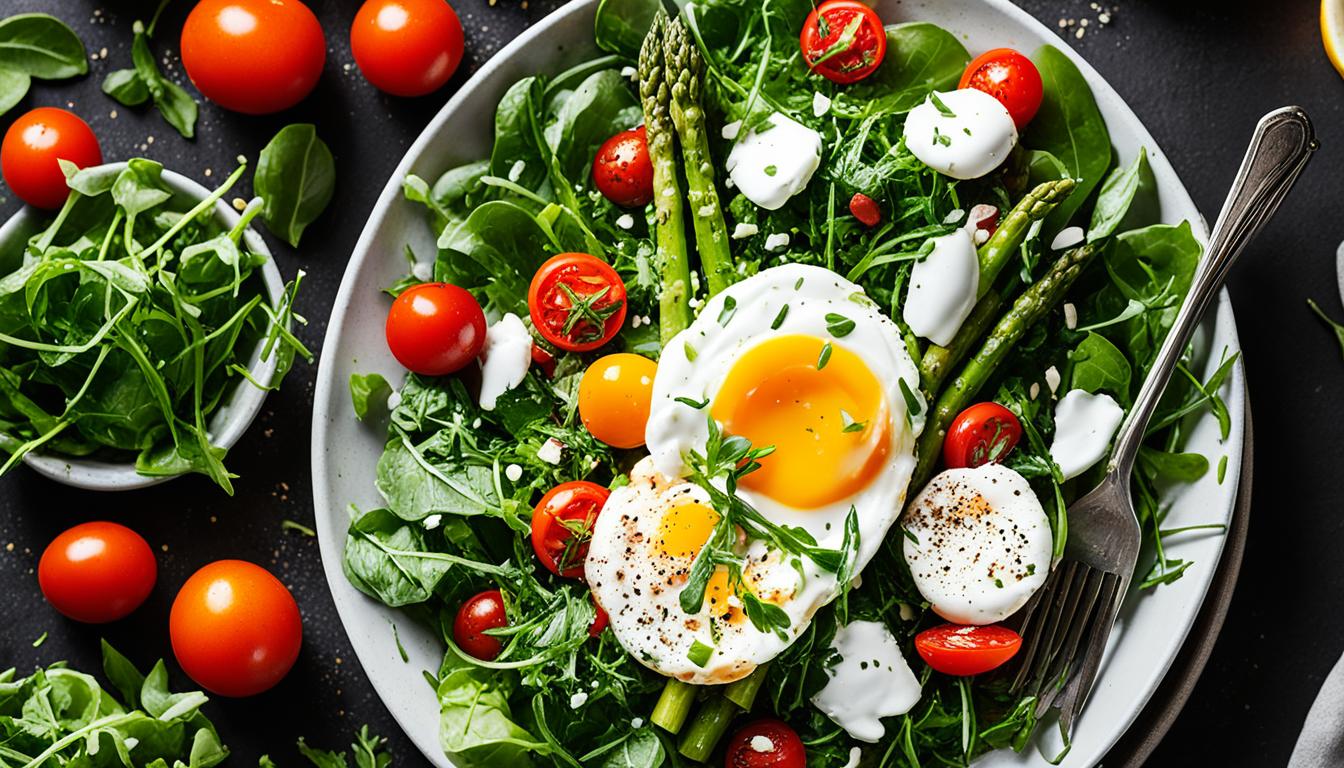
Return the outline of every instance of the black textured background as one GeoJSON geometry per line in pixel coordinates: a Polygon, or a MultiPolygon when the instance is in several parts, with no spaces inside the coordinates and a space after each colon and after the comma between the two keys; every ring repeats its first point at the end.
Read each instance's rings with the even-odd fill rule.
{"type": "MultiPolygon", "coordinates": [[[[1109,0],[1111,24],[1099,30],[1097,8],[1088,0],[1023,0],[1022,5],[1052,28],[1062,19],[1090,19],[1086,35],[1068,40],[1112,83],[1149,128],[1210,220],[1214,218],[1255,121],[1267,109],[1296,102],[1311,112],[1324,147],[1275,221],[1244,256],[1232,279],[1257,428],[1254,507],[1245,565],[1222,636],[1184,714],[1151,761],[1155,765],[1283,765],[1320,682],[1343,650],[1344,524],[1338,487],[1344,362],[1332,336],[1304,307],[1310,295],[1341,317],[1333,256],[1344,235],[1344,86],[1322,53],[1315,1],[1109,0]]],[[[168,655],[167,612],[176,589],[196,568],[217,558],[249,558],[274,571],[292,589],[305,618],[305,648],[292,674],[272,692],[243,701],[215,700],[207,707],[240,766],[266,752],[293,765],[296,735],[323,746],[344,745],[362,722],[388,736],[399,763],[413,766],[421,760],[378,701],[345,640],[326,588],[315,540],[280,527],[285,518],[312,525],[308,446],[314,367],[299,365],[228,460],[239,475],[232,500],[202,479],[188,478],[142,492],[103,495],[72,490],[20,468],[0,481],[0,667],[29,668],[63,658],[88,671],[98,669],[98,637],[105,636],[142,666],[168,655]],[[42,600],[33,571],[42,549],[55,534],[76,522],[114,519],[140,530],[159,551],[160,582],[149,602],[126,620],[108,627],[86,627],[61,618],[42,600]],[[51,637],[37,649],[31,643],[46,631],[51,637]]],[[[144,155],[208,184],[230,171],[239,152],[253,159],[275,131],[288,122],[313,121],[337,158],[339,181],[332,207],[305,236],[301,254],[270,239],[284,274],[308,271],[299,310],[311,320],[301,336],[316,352],[343,269],[373,201],[402,154],[448,95],[488,56],[558,4],[556,0],[452,0],[467,30],[467,62],[443,93],[412,101],[383,96],[361,79],[348,49],[348,30],[358,4],[355,0],[310,0],[328,35],[327,66],[314,95],[287,113],[258,119],[203,105],[195,142],[184,141],[154,113],[120,107],[98,91],[106,72],[128,66],[132,20],[152,10],[152,0],[2,0],[0,14],[39,9],[60,16],[77,31],[94,57],[89,77],[35,86],[25,101],[0,121],[0,130],[29,107],[55,105],[73,109],[94,127],[108,161],[144,155]]],[[[160,23],[156,50],[179,79],[175,39],[191,2],[177,0],[160,23]]],[[[12,213],[20,204],[0,186],[0,216],[12,213]]],[[[188,683],[170,662],[178,687],[188,683]]]]}

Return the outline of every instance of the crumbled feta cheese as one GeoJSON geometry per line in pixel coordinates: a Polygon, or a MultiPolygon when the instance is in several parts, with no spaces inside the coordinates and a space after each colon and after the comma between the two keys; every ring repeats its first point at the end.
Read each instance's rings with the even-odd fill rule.
{"type": "Polygon", "coordinates": [[[520,159],[514,162],[508,173],[508,180],[512,182],[517,182],[525,170],[526,166],[526,162],[520,159]]]}
{"type": "Polygon", "coordinates": [[[559,464],[563,454],[564,444],[560,441],[554,438],[550,438],[537,450],[537,458],[542,461],[555,465],[559,464]]]}
{"type": "Polygon", "coordinates": [[[631,327],[636,329],[640,327],[642,319],[639,315],[633,315],[631,318],[631,327]]]}
{"type": "Polygon", "coordinates": [[[740,132],[742,121],[739,120],[725,124],[721,131],[722,138],[726,140],[732,140],[736,139],[740,132]]]}
{"type": "Polygon", "coordinates": [[[1073,330],[1077,328],[1078,316],[1076,306],[1072,303],[1066,303],[1063,306],[1064,317],[1066,326],[1069,330],[1073,330]]]}
{"type": "Polygon", "coordinates": [[[749,223],[737,223],[732,234],[732,239],[744,239],[758,234],[759,230],[757,225],[749,223]]]}
{"type": "Polygon", "coordinates": [[[412,265],[411,272],[414,278],[422,282],[427,282],[431,280],[433,276],[433,265],[426,262],[417,262],[412,265]]]}
{"type": "Polygon", "coordinates": [[[1038,382],[1033,382],[1029,390],[1029,396],[1032,401],[1036,400],[1039,395],[1040,390],[1040,386],[1038,382]]]}
{"type": "Polygon", "coordinates": [[[625,66],[620,71],[621,76],[638,81],[638,72],[636,68],[632,66],[625,66]]]}
{"type": "Polygon", "coordinates": [[[1044,376],[1046,384],[1049,389],[1052,396],[1057,392],[1061,382],[1061,375],[1057,368],[1052,365],[1045,371],[1044,376]]]}
{"type": "Polygon", "coordinates": [[[977,245],[983,245],[990,237],[988,230],[982,229],[976,229],[976,230],[973,236],[974,243],[977,245]]]}
{"type": "Polygon", "coordinates": [[[720,210],[716,205],[708,204],[701,207],[697,210],[697,215],[702,218],[708,218],[712,216],[720,210]]]}
{"type": "Polygon", "coordinates": [[[775,233],[768,236],[764,244],[765,251],[773,251],[788,246],[791,239],[789,234],[785,233],[775,233]]]}
{"type": "Polygon", "coordinates": [[[916,613],[914,607],[907,603],[902,602],[898,604],[899,615],[902,621],[913,621],[916,617],[916,613]]]}
{"type": "Polygon", "coordinates": [[[388,396],[387,403],[388,410],[395,410],[400,405],[402,398],[401,393],[395,390],[388,396]]]}
{"type": "Polygon", "coordinates": [[[1066,228],[1058,233],[1053,240],[1051,244],[1051,250],[1061,250],[1073,247],[1083,242],[1085,238],[1085,232],[1081,227],[1075,226],[1071,226],[1066,228]]]}
{"type": "Polygon", "coordinates": [[[482,423],[482,419],[480,417],[476,417],[473,421],[471,425],[473,429],[477,429],[481,427],[482,423]]]}
{"type": "Polygon", "coordinates": [[[573,694],[570,698],[570,705],[572,709],[576,709],[584,705],[588,699],[588,694],[581,691],[573,694]]]}
{"type": "Polygon", "coordinates": [[[628,214],[622,214],[615,222],[616,226],[622,229],[628,230],[632,228],[634,224],[634,219],[632,215],[628,214]]]}
{"type": "Polygon", "coordinates": [[[763,753],[773,751],[775,747],[774,742],[766,736],[758,734],[752,737],[749,743],[751,749],[756,752],[763,753]]]}
{"type": "Polygon", "coordinates": [[[631,720],[631,725],[632,729],[638,729],[642,727],[644,723],[644,719],[636,717],[631,720]]]}
{"type": "Polygon", "coordinates": [[[814,92],[812,103],[812,110],[815,117],[820,117],[826,114],[830,109],[832,102],[830,98],[819,92],[814,92]]]}
{"type": "Polygon", "coordinates": [[[432,530],[438,528],[442,521],[442,514],[433,514],[423,519],[423,525],[426,530],[432,530]]]}
{"type": "Polygon", "coordinates": [[[955,224],[961,221],[966,216],[966,210],[958,208],[953,210],[948,213],[944,220],[944,224],[955,224]]]}
{"type": "Polygon", "coordinates": [[[511,482],[517,483],[521,479],[523,472],[520,465],[511,463],[512,464],[507,465],[504,472],[506,478],[511,482]]]}

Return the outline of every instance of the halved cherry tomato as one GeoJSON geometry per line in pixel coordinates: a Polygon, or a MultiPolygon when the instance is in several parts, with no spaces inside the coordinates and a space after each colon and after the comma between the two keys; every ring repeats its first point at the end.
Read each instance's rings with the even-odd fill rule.
{"type": "MultiPolygon", "coordinates": [[[[999,208],[993,205],[985,204],[977,204],[970,209],[967,218],[968,225],[975,230],[982,230],[986,232],[985,238],[991,237],[998,229],[1000,214],[999,208]]],[[[976,243],[981,241],[977,238],[976,243]]]]}
{"type": "Polygon", "coordinates": [[[581,352],[596,349],[611,340],[622,327],[627,309],[625,284],[615,270],[600,259],[585,253],[561,253],[544,262],[532,279],[529,290],[529,310],[534,327],[549,342],[566,351],[581,352]]]}
{"type": "Polygon", "coordinates": [[[540,344],[534,342],[532,347],[531,356],[532,363],[540,368],[547,378],[553,377],[555,372],[556,360],[554,356],[540,344]]]}
{"type": "Polygon", "coordinates": [[[592,596],[593,603],[596,611],[594,618],[589,628],[589,636],[595,638],[600,636],[605,630],[609,624],[610,619],[608,614],[596,600],[595,596],[592,596]]]}
{"type": "Polygon", "coordinates": [[[580,418],[590,433],[600,441],[617,448],[635,448],[645,443],[645,430],[651,407],[653,382],[657,369],[655,362],[639,355],[628,353],[619,353],[602,357],[590,365],[581,378],[578,394],[580,418]]]}
{"type": "Polygon", "coordinates": [[[1038,110],[1043,98],[1043,84],[1038,70],[1031,60],[1022,54],[1010,48],[1001,48],[988,51],[975,58],[968,66],[959,83],[959,89],[973,88],[992,95],[1006,107],[1017,128],[1021,129],[1030,122],[1038,110]]]}
{"type": "Polygon", "coordinates": [[[73,113],[58,108],[41,107],[32,110],[16,119],[6,132],[0,150],[0,165],[5,183],[17,197],[34,207],[48,209],[59,208],[66,200],[70,191],[58,160],[67,160],[82,168],[102,164],[102,156],[98,141],[90,126],[73,113]]]}
{"type": "Polygon", "coordinates": [[[445,283],[425,283],[408,288],[394,300],[386,321],[385,333],[389,349],[402,365],[415,373],[431,376],[441,376],[458,371],[478,357],[485,343],[486,323],[482,309],[474,297],[463,288],[445,283]]]}
{"type": "Polygon", "coordinates": [[[945,624],[922,631],[916,636],[915,646],[918,653],[930,667],[941,673],[957,676],[972,676],[993,670],[1011,659],[1019,650],[1023,638],[1014,631],[1000,625],[981,626],[945,624]]]}
{"type": "Polygon", "coordinates": [[[950,468],[977,467],[987,463],[1000,463],[1015,447],[1022,435],[1022,427],[1016,416],[1005,407],[993,402],[983,402],[971,406],[961,412],[953,421],[948,431],[943,448],[945,465],[950,468]]]}
{"type": "Polygon", "coordinates": [[[501,592],[497,589],[480,592],[464,602],[455,616],[453,631],[454,642],[465,652],[478,659],[489,661],[497,657],[502,649],[502,642],[496,637],[484,633],[487,630],[501,628],[508,625],[501,592]]]}
{"type": "Polygon", "coordinates": [[[58,535],[44,550],[38,565],[38,581],[44,596],[58,612],[77,621],[89,623],[106,623],[125,617],[142,604],[153,589],[157,576],[156,559],[148,543],[136,532],[124,526],[109,522],[91,522],[74,526],[58,535]]]}
{"type": "Polygon", "coordinates": [[[877,226],[881,221],[882,213],[879,204],[872,198],[862,193],[855,193],[851,199],[849,205],[851,214],[865,226],[871,228],[877,226]]]}
{"type": "Polygon", "coordinates": [[[838,84],[850,84],[865,78],[879,67],[885,55],[887,44],[886,31],[879,16],[868,6],[856,0],[827,0],[814,8],[807,18],[800,35],[800,44],[804,60],[813,71],[838,84]]]}
{"type": "Polygon", "coordinates": [[[806,752],[802,741],[793,729],[785,723],[775,718],[761,718],[746,724],[731,737],[725,752],[725,768],[806,768],[806,752]]]}
{"type": "Polygon", "coordinates": [[[617,205],[628,208],[646,206],[653,198],[653,166],[649,155],[645,126],[617,133],[602,144],[595,156],[592,173],[595,186],[609,200],[617,205]]]}
{"type": "Polygon", "coordinates": [[[463,28],[457,14],[445,0],[366,0],[357,13],[350,32],[351,49],[357,65],[366,79],[380,90],[398,96],[411,97],[424,95],[439,89],[449,80],[462,60],[464,48],[463,28]]]}
{"type": "Polygon", "coordinates": [[[274,687],[290,670],[298,657],[302,642],[302,621],[292,593],[273,575],[254,563],[236,560],[222,560],[204,566],[187,580],[177,594],[170,612],[170,637],[174,655],[185,672],[203,688],[222,696],[237,697],[254,695],[274,687]]]}
{"type": "Polygon", "coordinates": [[[326,57],[326,41],[320,24],[310,9],[298,0],[200,0],[184,22],[179,53],[188,76],[204,97],[227,109],[247,114],[268,114],[290,108],[311,92],[320,77],[326,57]]]}
{"type": "Polygon", "coordinates": [[[570,578],[582,578],[592,527],[610,494],[608,489],[588,481],[572,481],[558,485],[545,494],[534,509],[531,524],[531,536],[533,547],[540,562],[553,573],[570,578]]]}

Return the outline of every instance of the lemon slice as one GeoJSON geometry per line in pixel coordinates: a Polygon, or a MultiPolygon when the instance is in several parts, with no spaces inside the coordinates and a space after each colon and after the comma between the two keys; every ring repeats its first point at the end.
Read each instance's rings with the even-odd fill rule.
{"type": "Polygon", "coordinates": [[[1344,77],[1344,0],[1322,0],[1320,19],[1324,47],[1327,55],[1334,67],[1344,77]]]}

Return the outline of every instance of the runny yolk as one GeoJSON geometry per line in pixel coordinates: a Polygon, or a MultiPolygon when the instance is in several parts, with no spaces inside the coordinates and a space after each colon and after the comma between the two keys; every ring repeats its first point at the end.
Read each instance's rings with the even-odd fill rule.
{"type": "MultiPolygon", "coordinates": [[[[687,569],[711,536],[721,516],[715,510],[698,502],[688,501],[673,506],[666,511],[660,521],[657,541],[654,545],[657,553],[684,563],[687,569]]],[[[713,616],[724,617],[734,620],[742,615],[741,609],[729,606],[728,599],[732,592],[729,582],[727,568],[718,565],[705,590],[705,605],[713,616]]]]}
{"type": "Polygon", "coordinates": [[[859,356],[832,341],[829,356],[820,367],[825,339],[804,335],[782,335],[765,340],[742,353],[729,371],[713,402],[712,413],[727,433],[745,437],[756,447],[775,446],[775,452],[761,460],[761,468],[741,478],[740,485],[800,510],[817,508],[846,498],[867,486],[884,465],[892,443],[889,411],[880,382],[859,356]]]}

